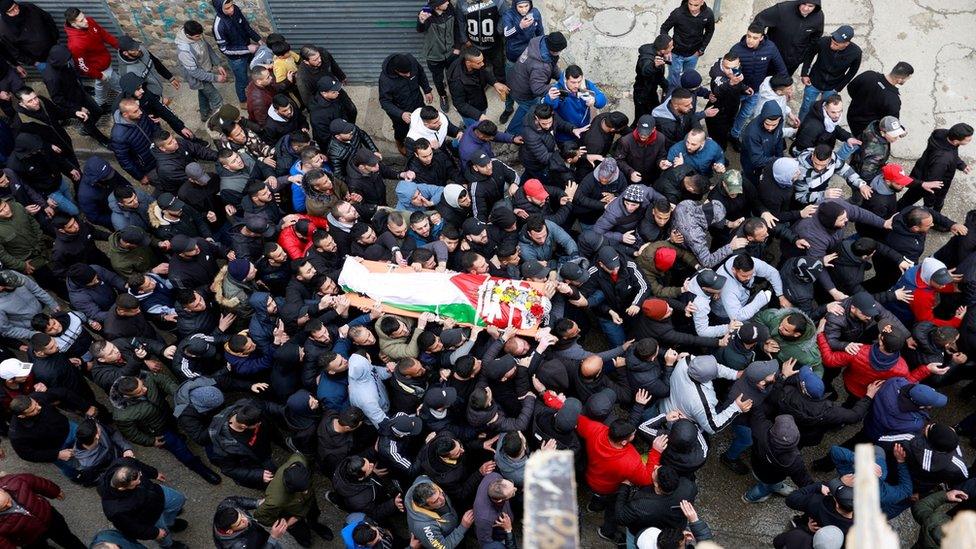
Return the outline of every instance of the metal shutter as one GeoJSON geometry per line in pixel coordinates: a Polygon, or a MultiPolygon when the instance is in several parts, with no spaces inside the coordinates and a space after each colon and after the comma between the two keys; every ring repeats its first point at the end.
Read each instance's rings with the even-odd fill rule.
{"type": "Polygon", "coordinates": [[[61,38],[61,43],[65,43],[64,24],[64,11],[70,7],[76,7],[99,24],[117,38],[123,34],[115,17],[105,0],[28,0],[50,14],[59,30],[61,38]]]}
{"type": "Polygon", "coordinates": [[[296,52],[304,44],[312,44],[325,48],[333,55],[351,82],[376,84],[383,60],[392,53],[401,52],[412,53],[423,63],[422,34],[416,32],[417,16],[423,3],[398,0],[266,0],[277,31],[285,36],[296,52]]]}

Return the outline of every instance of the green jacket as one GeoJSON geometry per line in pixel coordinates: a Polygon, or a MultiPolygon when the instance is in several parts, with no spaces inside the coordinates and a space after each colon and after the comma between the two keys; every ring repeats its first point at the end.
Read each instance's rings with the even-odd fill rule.
{"type": "Polygon", "coordinates": [[[796,358],[798,368],[804,365],[809,365],[817,374],[822,376],[823,368],[820,352],[816,342],[817,329],[816,324],[810,317],[798,309],[792,308],[784,308],[780,309],[766,309],[761,311],[753,317],[753,321],[763,324],[769,329],[771,339],[775,340],[780,345],[780,350],[776,357],[781,363],[791,358],[796,358]],[[802,336],[796,341],[786,340],[779,332],[779,326],[783,318],[792,313],[801,314],[807,321],[807,326],[802,336]]]}
{"type": "Polygon", "coordinates": [[[20,203],[11,200],[9,204],[14,215],[8,219],[0,219],[0,262],[4,267],[25,273],[25,261],[29,260],[34,268],[48,264],[50,253],[44,246],[43,234],[39,225],[20,203]]]}
{"type": "Polygon", "coordinates": [[[121,276],[125,278],[135,273],[144,273],[155,267],[160,263],[154,251],[148,247],[138,247],[130,250],[122,248],[119,243],[120,237],[120,232],[115,232],[109,237],[107,254],[110,260],[113,269],[121,276]]]}
{"type": "Polygon", "coordinates": [[[147,388],[147,393],[140,397],[130,397],[121,393],[118,388],[120,379],[114,382],[109,392],[109,396],[113,409],[113,417],[120,432],[131,442],[145,446],[153,446],[156,438],[171,426],[173,411],[165,397],[174,397],[178,387],[175,381],[170,376],[152,373],[142,376],[142,379],[147,388]]]}
{"type": "Polygon", "coordinates": [[[253,513],[254,518],[261,524],[268,527],[272,526],[277,519],[292,517],[306,517],[310,511],[314,502],[315,495],[313,489],[300,493],[291,493],[286,490],[283,481],[284,471],[294,463],[301,463],[308,467],[308,460],[301,453],[295,453],[277,469],[273,478],[266,489],[264,501],[253,513]]]}
{"type": "Polygon", "coordinates": [[[950,503],[946,501],[947,491],[935,492],[920,500],[912,506],[911,513],[920,526],[918,541],[916,547],[920,549],[937,549],[941,546],[942,527],[952,519],[946,514],[944,507],[950,503]]]}
{"type": "Polygon", "coordinates": [[[665,241],[655,241],[643,247],[640,254],[636,256],[635,260],[650,287],[650,295],[659,298],[678,298],[682,293],[683,280],[673,280],[670,272],[663,272],[656,267],[654,259],[658,249],[667,248],[675,250],[676,254],[676,264],[681,263],[690,268],[695,266],[698,262],[696,257],[689,251],[679,248],[665,241]],[[676,282],[677,286],[669,285],[676,282]]]}
{"type": "Polygon", "coordinates": [[[403,338],[392,338],[379,329],[377,324],[376,334],[380,351],[385,354],[393,361],[408,357],[415,357],[419,355],[419,349],[417,340],[422,330],[416,329],[417,321],[400,316],[400,320],[405,323],[411,335],[403,338]]]}

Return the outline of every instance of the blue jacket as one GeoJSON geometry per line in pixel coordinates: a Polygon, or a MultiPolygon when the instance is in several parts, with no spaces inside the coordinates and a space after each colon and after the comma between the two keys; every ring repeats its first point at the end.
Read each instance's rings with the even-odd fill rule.
{"type": "Polygon", "coordinates": [[[251,27],[247,19],[236,4],[233,13],[230,17],[223,13],[222,8],[224,0],[212,0],[212,4],[216,12],[212,30],[220,51],[230,59],[237,59],[244,58],[250,55],[248,45],[252,42],[256,43],[262,38],[251,27]]]}
{"type": "Polygon", "coordinates": [[[531,39],[545,34],[541,13],[534,6],[530,8],[529,14],[534,18],[534,24],[524,29],[520,25],[522,18],[514,6],[517,0],[513,0],[512,5],[502,16],[503,31],[505,37],[506,59],[512,63],[516,62],[527,46],[531,39]]]}
{"type": "MultiPolygon", "coordinates": [[[[909,499],[913,493],[913,486],[909,467],[906,462],[898,464],[897,468],[898,484],[891,484],[886,481],[888,474],[887,462],[885,455],[876,456],[876,462],[882,471],[879,480],[879,502],[882,510],[887,516],[889,520],[893,519],[910,506],[911,503],[909,499]]],[[[835,464],[839,475],[843,475],[854,472],[854,454],[851,450],[838,446],[832,446],[830,450],[830,457],[835,464]]]]}
{"type": "Polygon", "coordinates": [[[429,208],[417,207],[410,202],[418,189],[422,196],[427,199],[435,205],[439,203],[443,194],[444,187],[429,184],[419,183],[403,180],[398,183],[395,189],[397,199],[396,210],[413,212],[414,211],[423,211],[429,208]]]}
{"type": "Polygon", "coordinates": [[[157,167],[156,160],[151,153],[152,137],[161,127],[145,113],[136,123],[123,118],[117,109],[113,116],[114,124],[111,131],[110,146],[118,161],[120,166],[135,179],[139,180],[157,167]]]}
{"type": "Polygon", "coordinates": [[[77,194],[79,206],[90,222],[107,227],[112,227],[112,212],[109,206],[109,197],[116,187],[127,182],[100,156],[92,156],[86,161],[82,170],[82,177],[79,183],[77,194]]]}
{"type": "MultiPolygon", "coordinates": [[[[591,122],[591,111],[584,101],[578,97],[578,94],[574,93],[564,99],[560,97],[553,99],[546,95],[543,102],[552,106],[557,115],[575,128],[583,128],[591,122]]],[[[592,92],[595,99],[594,107],[598,109],[605,107],[607,103],[607,98],[603,91],[592,81],[585,80],[585,88],[592,92]]],[[[562,142],[577,139],[572,133],[565,133],[557,130],[556,135],[557,141],[562,142]]],[[[566,89],[564,72],[551,87],[562,90],[566,89]]]]}
{"type": "Polygon", "coordinates": [[[873,400],[872,406],[864,422],[864,429],[871,441],[877,441],[879,437],[888,435],[908,433],[916,434],[921,432],[929,416],[907,398],[902,396],[905,387],[912,385],[906,378],[896,377],[887,380],[881,387],[873,400]]]}
{"type": "Polygon", "coordinates": [[[89,319],[104,323],[110,310],[114,306],[118,294],[125,291],[125,282],[118,274],[98,265],[91,265],[97,274],[100,283],[92,287],[78,285],[70,279],[66,280],[69,298],[72,308],[84,314],[89,319]]]}
{"type": "Polygon", "coordinates": [[[786,67],[778,48],[769,40],[764,38],[755,50],[746,47],[745,36],[731,48],[730,53],[736,54],[740,59],[744,83],[758,93],[763,80],[768,76],[787,73],[786,67]]]}
{"type": "Polygon", "coordinates": [[[713,172],[712,165],[716,163],[726,165],[724,153],[720,146],[716,142],[710,138],[706,138],[705,144],[700,150],[695,153],[689,153],[684,140],[678,142],[671,146],[668,152],[668,160],[673,162],[677,155],[681,153],[685,165],[690,165],[699,173],[707,176],[711,176],[713,172]]]}
{"type": "Polygon", "coordinates": [[[512,143],[514,136],[506,132],[500,131],[496,134],[493,141],[484,141],[475,136],[474,132],[476,125],[470,125],[465,131],[459,143],[458,149],[458,153],[462,163],[462,169],[467,167],[470,160],[482,152],[491,158],[495,157],[491,144],[492,142],[507,143],[512,143]]]}
{"type": "Polygon", "coordinates": [[[783,155],[785,146],[783,136],[783,123],[782,111],[779,105],[773,101],[768,101],[763,106],[759,116],[753,119],[744,130],[741,135],[741,162],[743,174],[750,176],[754,172],[760,170],[783,155]],[[764,119],[778,115],[780,119],[779,124],[773,132],[766,131],[763,124],[764,119]]]}

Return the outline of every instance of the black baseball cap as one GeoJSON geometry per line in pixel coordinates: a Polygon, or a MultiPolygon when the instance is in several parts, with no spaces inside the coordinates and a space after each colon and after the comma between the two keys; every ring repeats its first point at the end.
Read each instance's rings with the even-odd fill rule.
{"type": "Polygon", "coordinates": [[[123,242],[140,246],[147,246],[151,241],[149,235],[140,227],[130,225],[122,229],[119,234],[120,238],[123,242]]]}
{"type": "Polygon", "coordinates": [[[872,319],[877,319],[881,314],[881,309],[874,298],[866,292],[862,291],[855,293],[852,297],[851,304],[861,312],[872,319]]]}
{"type": "Polygon", "coordinates": [[[706,288],[714,290],[721,290],[727,280],[711,269],[704,269],[696,275],[696,280],[701,288],[706,288]]]}
{"type": "Polygon", "coordinates": [[[457,401],[457,390],[452,387],[441,387],[428,390],[424,396],[424,403],[428,408],[435,409],[441,409],[450,407],[457,401]]]}

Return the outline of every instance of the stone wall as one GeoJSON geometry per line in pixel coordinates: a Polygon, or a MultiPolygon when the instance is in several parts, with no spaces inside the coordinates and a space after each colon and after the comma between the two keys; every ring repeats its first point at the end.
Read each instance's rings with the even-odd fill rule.
{"type": "MultiPolygon", "coordinates": [[[[208,0],[107,0],[124,32],[147,45],[156,56],[168,62],[171,70],[176,68],[175,48],[171,46],[175,34],[187,20],[198,20],[205,28],[205,36],[212,38],[211,28],[215,13],[212,3],[208,0]]],[[[247,16],[254,29],[263,36],[273,31],[267,8],[262,0],[236,0],[236,4],[247,16]]]]}

